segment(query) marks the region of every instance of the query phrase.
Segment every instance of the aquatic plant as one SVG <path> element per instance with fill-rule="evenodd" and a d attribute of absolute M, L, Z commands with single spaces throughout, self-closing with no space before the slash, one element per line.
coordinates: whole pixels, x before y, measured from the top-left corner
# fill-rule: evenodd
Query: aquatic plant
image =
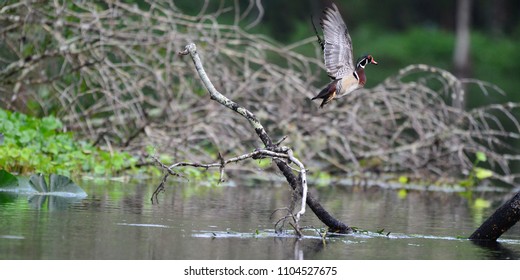
<path fill-rule="evenodd" d="M 19 185 L 18 180 L 15 176 L 8 172 L 2 169 L 0 169 L 0 190 L 8 190 L 17 188 Z"/>
<path fill-rule="evenodd" d="M 69 178 L 65 176 L 54 174 L 50 174 L 48 184 L 43 174 L 34 174 L 27 180 L 21 177 L 18 177 L 0 168 L 0 191 L 42 195 L 51 195 L 66 196 L 83 197 L 88 196 L 83 189 L 77 185 Z"/>
<path fill-rule="evenodd" d="M 41 173 L 46 174 L 60 174 L 65 176 L 91 174 L 99 176 L 104 175 L 114 175 L 122 171 L 133 167 L 138 160 L 126 152 L 110 152 L 102 150 L 85 141 L 76 141 L 71 132 L 67 132 L 62 122 L 53 116 L 45 117 L 41 119 L 31 117 L 24 114 L 0 109 L 0 130 L 3 134 L 3 141 L 0 145 L 0 168 L 10 172 L 21 174 Z"/>
<path fill-rule="evenodd" d="M 487 161 L 487 157 L 484 152 L 479 151 L 475 153 L 475 159 L 473 165 L 473 167 L 470 172 L 467 178 L 459 182 L 459 185 L 469 188 L 476 186 L 480 181 L 484 180 L 493 176 L 493 171 L 489 170 L 489 169 L 478 166 L 480 163 L 484 163 Z"/>

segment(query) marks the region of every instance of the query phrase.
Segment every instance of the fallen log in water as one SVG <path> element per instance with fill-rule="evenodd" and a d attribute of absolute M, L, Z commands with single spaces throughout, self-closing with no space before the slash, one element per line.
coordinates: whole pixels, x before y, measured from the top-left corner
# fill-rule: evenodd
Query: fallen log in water
<path fill-rule="evenodd" d="M 496 241 L 500 236 L 517 223 L 518 220 L 520 220 L 520 192 L 517 192 L 514 197 L 509 200 L 505 203 L 492 214 L 468 239 L 475 240 L 483 240 Z"/>

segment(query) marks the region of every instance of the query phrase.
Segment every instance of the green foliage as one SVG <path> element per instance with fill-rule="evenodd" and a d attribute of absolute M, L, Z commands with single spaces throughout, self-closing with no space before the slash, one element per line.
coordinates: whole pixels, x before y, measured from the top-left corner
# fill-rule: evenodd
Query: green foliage
<path fill-rule="evenodd" d="M 459 182 L 460 185 L 464 187 L 470 188 L 474 186 L 481 180 L 487 179 L 492 177 L 494 172 L 490 170 L 485 168 L 480 167 L 476 166 L 480 163 L 483 163 L 487 161 L 487 157 L 484 152 L 479 151 L 475 153 L 475 160 L 473 164 L 473 167 L 470 173 L 466 179 Z"/>
<path fill-rule="evenodd" d="M 50 174 L 54 173 L 68 176 L 89 173 L 97 175 L 111 175 L 134 166 L 137 160 L 127 153 L 110 153 L 102 150 L 84 141 L 75 142 L 71 132 L 61 132 L 63 125 L 59 119 L 51 116 L 38 119 L 20 113 L 0 110 L 0 130 L 4 135 L 4 140 L 0 147 L 0 169 L 21 174 L 36 173 Z"/>
<path fill-rule="evenodd" d="M 478 167 L 477 166 L 478 164 L 482 162 L 483 163 L 487 161 L 487 157 L 484 152 L 478 151 L 475 155 L 475 160 L 473 166 L 472 172 L 477 179 L 481 180 L 492 177 L 494 173 L 490 170 L 484 168 Z"/>
<path fill-rule="evenodd" d="M 474 167 L 473 170 L 475 173 L 475 177 L 480 180 L 481 180 L 492 177 L 493 176 L 493 172 L 490 170 L 483 168 L 478 167 Z"/>
<path fill-rule="evenodd" d="M 485 153 L 478 151 L 475 155 L 477 160 L 480 162 L 486 162 L 487 160 L 487 155 L 486 157 Z"/>
<path fill-rule="evenodd" d="M 0 169 L 0 189 L 9 189 L 18 187 L 18 181 L 16 177 L 10 173 L 2 169 L 1 171 Z"/>

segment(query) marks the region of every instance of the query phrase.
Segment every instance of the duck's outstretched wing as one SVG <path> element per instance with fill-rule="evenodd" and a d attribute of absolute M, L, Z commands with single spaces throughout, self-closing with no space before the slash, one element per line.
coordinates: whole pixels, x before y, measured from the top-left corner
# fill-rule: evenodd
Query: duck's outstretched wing
<path fill-rule="evenodd" d="M 353 73 L 355 69 L 353 61 L 352 46 L 352 42 L 346 25 L 342 18 L 336 5 L 332 3 L 332 7 L 329 7 L 324 10 L 320 23 L 323 29 L 324 37 L 324 61 L 327 73 L 331 77 L 337 79 Z"/>

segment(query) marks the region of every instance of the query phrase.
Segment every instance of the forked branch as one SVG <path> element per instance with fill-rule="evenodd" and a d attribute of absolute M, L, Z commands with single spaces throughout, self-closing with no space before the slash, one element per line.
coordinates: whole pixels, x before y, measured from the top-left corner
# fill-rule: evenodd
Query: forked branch
<path fill-rule="evenodd" d="M 306 170 L 304 164 L 294 156 L 292 150 L 284 146 L 278 146 L 279 143 L 273 143 L 273 142 L 256 116 L 248 110 L 242 107 L 219 92 L 211 82 L 204 69 L 195 44 L 192 43 L 186 46 L 185 50 L 179 53 L 181 55 L 190 55 L 194 63 L 196 70 L 204 85 L 210 95 L 211 99 L 244 117 L 254 129 L 257 135 L 263 143 L 266 148 L 255 150 L 254 152 L 226 160 L 222 159 L 218 163 L 206 164 L 178 163 L 168 166 L 161 163 L 163 167 L 168 171 L 167 174 L 177 174 L 171 169 L 180 166 L 191 166 L 205 168 L 217 167 L 221 169 L 221 175 L 226 164 L 250 158 L 256 158 L 254 156 L 271 157 L 286 178 L 293 190 L 297 192 L 301 192 L 302 198 L 302 204 L 301 209 L 296 215 L 295 221 L 298 222 L 300 218 L 305 212 L 306 203 L 323 223 L 327 225 L 332 232 L 349 233 L 352 229 L 340 221 L 330 215 L 308 192 L 306 174 Z M 293 169 L 288 163 L 295 163 L 298 167 L 298 176 L 294 175 Z M 165 184 L 161 183 L 160 187 Z"/>

